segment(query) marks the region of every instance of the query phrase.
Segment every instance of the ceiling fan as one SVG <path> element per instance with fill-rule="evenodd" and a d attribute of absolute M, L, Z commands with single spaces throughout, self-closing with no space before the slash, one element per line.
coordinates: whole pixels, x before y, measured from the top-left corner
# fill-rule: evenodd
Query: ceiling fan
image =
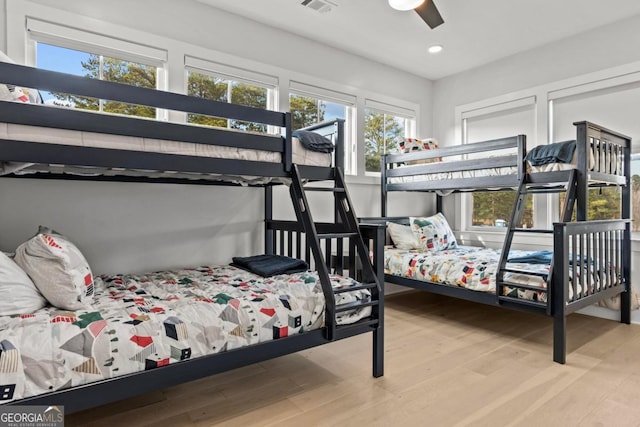
<path fill-rule="evenodd" d="M 388 0 L 390 6 L 395 9 L 404 11 L 414 9 L 415 11 L 427 24 L 432 29 L 444 23 L 443 19 L 435 5 L 433 0 Z"/>

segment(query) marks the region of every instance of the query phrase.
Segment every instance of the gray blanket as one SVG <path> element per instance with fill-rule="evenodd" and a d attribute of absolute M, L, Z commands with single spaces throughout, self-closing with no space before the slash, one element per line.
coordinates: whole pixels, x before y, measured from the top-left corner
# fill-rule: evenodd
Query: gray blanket
<path fill-rule="evenodd" d="M 308 149 L 312 151 L 327 153 L 333 152 L 334 148 L 332 141 L 325 137 L 317 133 L 310 131 L 301 130 L 293 131 L 292 136 L 298 138 L 303 145 Z"/>
<path fill-rule="evenodd" d="M 551 163 L 571 163 L 576 147 L 576 140 L 561 142 L 537 146 L 528 152 L 525 159 L 533 166 L 539 166 Z"/>

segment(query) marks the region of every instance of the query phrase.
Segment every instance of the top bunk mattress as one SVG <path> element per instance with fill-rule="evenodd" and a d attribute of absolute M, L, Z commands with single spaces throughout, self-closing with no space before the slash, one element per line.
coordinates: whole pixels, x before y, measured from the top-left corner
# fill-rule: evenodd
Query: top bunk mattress
<path fill-rule="evenodd" d="M 461 179 L 469 179 L 489 177 L 501 177 L 517 175 L 519 169 L 515 166 L 510 166 L 506 167 L 493 167 L 460 171 L 454 171 L 402 176 L 393 177 L 389 177 L 387 182 L 391 184 Z M 613 175 L 618 174 L 622 167 L 619 163 L 615 153 L 608 157 L 599 155 L 599 151 L 591 149 L 587 151 L 588 155 L 588 167 L 590 171 L 596 170 L 605 171 Z M 578 164 L 577 155 L 577 150 L 572 155 L 570 162 L 564 162 L 552 161 L 539 165 L 533 164 L 528 159 L 526 162 L 526 171 L 531 174 L 564 171 L 576 169 Z M 448 163 L 455 164 L 456 160 L 446 160 L 437 162 L 431 161 L 427 163 Z M 399 168 L 409 168 L 416 165 L 400 165 Z M 490 160 L 492 156 L 484 158 Z"/>
<path fill-rule="evenodd" d="M 282 162 L 282 153 L 224 146 L 192 143 L 167 140 L 62 129 L 0 122 L 0 139 L 84 147 L 100 148 L 213 158 L 274 163 Z M 167 178 L 222 180 L 244 183 L 259 184 L 273 181 L 276 178 L 233 175 L 191 173 L 179 173 L 172 171 L 134 170 L 112 169 L 92 167 L 72 167 L 68 166 L 6 162 L 0 162 L 0 175 L 12 174 L 23 175 L 42 172 L 65 173 L 83 176 L 116 175 L 141 176 L 155 178 Z M 309 150 L 297 138 L 292 137 L 292 162 L 298 165 L 328 167 L 332 162 L 332 154 Z"/>

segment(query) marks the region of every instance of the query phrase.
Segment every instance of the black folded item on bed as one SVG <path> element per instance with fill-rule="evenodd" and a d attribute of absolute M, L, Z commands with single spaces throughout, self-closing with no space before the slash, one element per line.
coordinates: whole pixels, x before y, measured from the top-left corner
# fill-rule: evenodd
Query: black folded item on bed
<path fill-rule="evenodd" d="M 568 141 L 537 146 L 527 153 L 525 159 L 533 166 L 538 166 L 553 163 L 571 163 L 576 147 L 576 140 Z"/>
<path fill-rule="evenodd" d="M 263 277 L 268 277 L 280 274 L 288 274 L 305 271 L 309 268 L 308 264 L 303 260 L 279 255 L 258 255 L 247 257 L 232 257 L 232 265 L 237 267 L 259 275 Z"/>
<path fill-rule="evenodd" d="M 515 257 L 509 257 L 508 262 L 520 263 L 537 264 L 550 264 L 553 256 L 553 252 L 548 250 L 543 250 L 539 251 L 535 251 L 523 256 Z"/>
<path fill-rule="evenodd" d="M 331 140 L 317 133 L 310 131 L 301 130 L 293 131 L 292 136 L 298 138 L 303 145 L 308 149 L 312 151 L 327 153 L 331 153 L 334 149 L 334 145 Z"/>

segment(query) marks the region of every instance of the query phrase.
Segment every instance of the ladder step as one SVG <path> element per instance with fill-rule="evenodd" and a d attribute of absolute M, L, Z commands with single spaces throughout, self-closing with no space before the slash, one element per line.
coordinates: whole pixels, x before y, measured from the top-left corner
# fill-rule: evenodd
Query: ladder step
<path fill-rule="evenodd" d="M 373 319 L 367 318 L 352 324 L 344 325 L 337 325 L 336 330 L 337 338 L 341 338 L 344 336 L 349 336 L 349 331 L 357 330 L 368 327 L 375 326 L 379 324 L 379 319 Z"/>
<path fill-rule="evenodd" d="M 371 306 L 378 305 L 378 301 L 376 300 L 366 302 L 358 300 L 353 302 L 337 305 L 335 311 L 337 313 L 356 309 Z"/>
<path fill-rule="evenodd" d="M 533 188 L 528 188 L 521 191 L 521 194 L 541 194 L 554 193 L 558 193 L 560 188 L 556 187 L 535 187 Z"/>
<path fill-rule="evenodd" d="M 353 286 L 336 289 L 333 290 L 333 293 L 337 295 L 338 294 L 355 291 L 366 289 L 370 289 L 375 288 L 377 287 L 377 283 L 365 283 L 355 286 Z"/>
<path fill-rule="evenodd" d="M 521 284 L 509 282 L 501 282 L 500 285 L 503 286 L 507 286 L 513 288 L 543 292 L 545 293 L 548 292 L 547 288 L 542 288 L 535 286 Z"/>
<path fill-rule="evenodd" d="M 527 275 L 540 277 L 547 278 L 549 274 L 549 272 L 534 271 L 504 268 L 499 270 L 502 272 L 505 272 L 522 274 Z"/>
<path fill-rule="evenodd" d="M 316 191 L 327 192 L 344 193 L 345 189 L 343 188 L 329 187 L 304 187 L 302 188 L 306 191 Z"/>
<path fill-rule="evenodd" d="M 544 229 L 524 228 L 512 228 L 511 231 L 516 232 L 531 233 L 535 233 L 552 234 L 553 230 L 548 229 Z"/>
<path fill-rule="evenodd" d="M 497 298 L 501 301 L 509 302 L 511 303 L 540 308 L 547 308 L 547 304 L 542 302 L 535 301 L 518 298 L 516 298 L 505 296 L 500 296 Z"/>
<path fill-rule="evenodd" d="M 354 237 L 360 235 L 356 232 L 341 232 L 337 233 L 319 233 L 318 236 L 319 239 L 326 239 L 341 238 L 345 238 Z"/>

